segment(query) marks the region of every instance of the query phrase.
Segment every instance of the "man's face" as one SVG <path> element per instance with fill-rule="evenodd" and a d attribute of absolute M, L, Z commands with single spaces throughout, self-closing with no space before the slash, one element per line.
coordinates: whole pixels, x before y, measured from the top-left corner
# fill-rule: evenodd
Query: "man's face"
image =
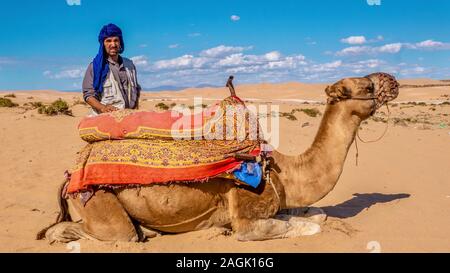
<path fill-rule="evenodd" d="M 106 53 L 110 56 L 116 56 L 120 53 L 119 52 L 121 46 L 119 37 L 109 37 L 104 40 L 104 46 Z"/>

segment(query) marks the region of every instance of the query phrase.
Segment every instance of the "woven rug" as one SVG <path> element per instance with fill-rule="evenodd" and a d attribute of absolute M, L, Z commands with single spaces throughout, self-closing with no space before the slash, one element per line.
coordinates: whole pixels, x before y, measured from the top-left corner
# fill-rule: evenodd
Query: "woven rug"
<path fill-rule="evenodd" d="M 252 133 L 252 128 L 259 128 L 256 119 L 248 119 L 250 114 L 241 100 L 236 97 L 230 97 L 206 109 L 200 114 L 189 116 L 180 116 L 173 118 L 174 114 L 169 111 L 162 113 L 124 110 L 83 119 L 79 126 L 80 136 L 89 143 L 78 155 L 75 168 L 71 172 L 71 177 L 67 193 L 73 193 L 90 190 L 94 185 L 113 186 L 146 185 L 154 183 L 191 182 L 204 182 L 211 178 L 225 173 L 229 173 L 238 168 L 242 162 L 234 158 L 235 153 L 248 153 L 259 156 L 261 139 L 258 129 Z M 190 124 L 174 134 L 173 129 L 180 120 L 184 121 L 193 119 L 201 117 L 201 123 Z M 176 137 L 179 133 L 190 138 L 182 139 Z"/>

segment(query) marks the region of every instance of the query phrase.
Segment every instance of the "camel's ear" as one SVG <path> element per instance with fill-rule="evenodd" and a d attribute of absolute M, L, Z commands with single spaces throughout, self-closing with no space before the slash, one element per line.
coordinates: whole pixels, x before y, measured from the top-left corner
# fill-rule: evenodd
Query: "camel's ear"
<path fill-rule="evenodd" d="M 345 85 L 341 80 L 340 82 L 336 83 L 335 84 L 331 86 L 327 86 L 327 87 L 325 90 L 326 93 L 328 97 L 332 99 L 334 101 L 339 101 L 340 99 L 344 99 L 350 97 L 351 95 L 350 90 L 347 89 Z"/>

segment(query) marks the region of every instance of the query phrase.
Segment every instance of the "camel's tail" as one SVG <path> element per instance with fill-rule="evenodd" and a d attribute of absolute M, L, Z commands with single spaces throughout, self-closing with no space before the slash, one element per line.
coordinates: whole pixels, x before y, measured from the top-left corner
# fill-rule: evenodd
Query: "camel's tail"
<path fill-rule="evenodd" d="M 71 219 L 68 208 L 68 204 L 67 200 L 63 197 L 63 192 L 69 180 L 67 176 L 66 175 L 66 179 L 64 181 L 61 185 L 58 191 L 58 200 L 60 211 L 56 219 L 55 223 L 54 223 L 43 229 L 37 233 L 36 238 L 37 240 L 41 240 L 45 238 L 45 235 L 48 229 L 62 222 L 67 221 L 71 221 Z"/>

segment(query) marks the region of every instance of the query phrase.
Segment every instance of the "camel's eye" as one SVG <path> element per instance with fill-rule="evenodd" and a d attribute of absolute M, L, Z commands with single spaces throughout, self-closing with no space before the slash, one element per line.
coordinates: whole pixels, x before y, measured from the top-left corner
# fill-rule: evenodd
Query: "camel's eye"
<path fill-rule="evenodd" d="M 375 91 L 375 87 L 373 83 L 370 83 L 370 84 L 368 88 L 369 92 L 373 93 Z"/>

